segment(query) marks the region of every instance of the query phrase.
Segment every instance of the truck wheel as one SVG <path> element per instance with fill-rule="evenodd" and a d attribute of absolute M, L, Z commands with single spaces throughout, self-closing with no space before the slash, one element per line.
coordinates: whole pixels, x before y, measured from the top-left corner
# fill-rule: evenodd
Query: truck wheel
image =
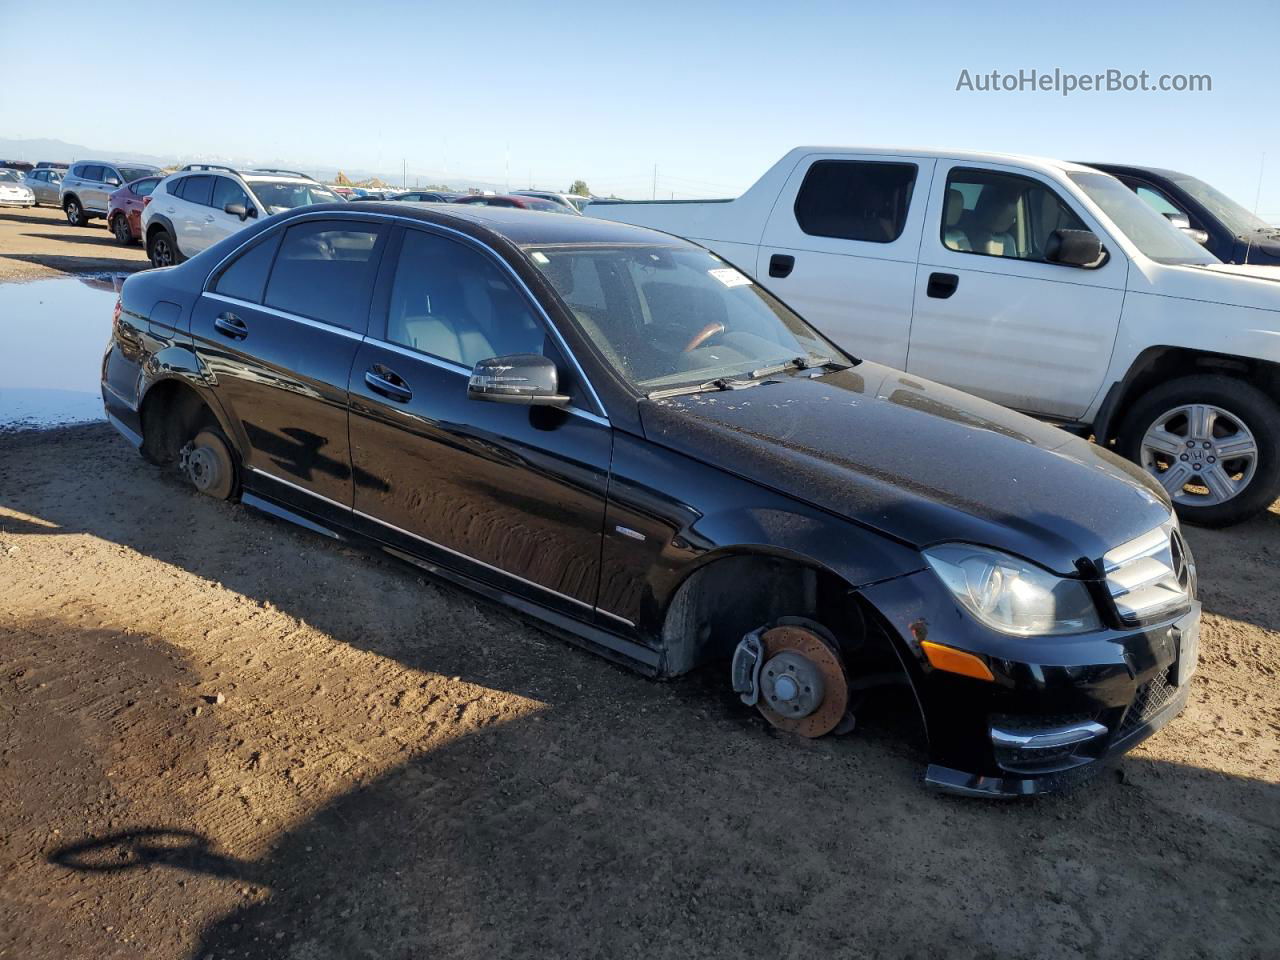
<path fill-rule="evenodd" d="M 197 491 L 211 497 L 224 500 L 230 498 L 236 489 L 237 474 L 235 462 L 230 451 L 230 446 L 220 431 L 215 428 L 205 428 L 198 433 L 193 440 L 182 449 L 180 459 L 182 469 Z"/>
<path fill-rule="evenodd" d="M 1166 489 L 1182 520 L 1202 526 L 1219 527 L 1233 525 L 1267 509 L 1280 495 L 1280 408 L 1269 396 L 1245 381 L 1221 375 L 1197 375 L 1180 378 L 1156 387 L 1140 398 L 1124 419 L 1118 436 L 1118 451 L 1147 470 Z"/>
<path fill-rule="evenodd" d="M 172 266 L 178 262 L 177 248 L 173 238 L 166 228 L 162 227 L 154 232 L 149 239 L 148 246 L 148 255 L 153 267 L 161 267 Z"/>
<path fill-rule="evenodd" d="M 77 198 L 71 197 L 64 202 L 64 211 L 70 225 L 78 227 L 88 226 L 89 219 L 86 215 L 83 208 Z"/>

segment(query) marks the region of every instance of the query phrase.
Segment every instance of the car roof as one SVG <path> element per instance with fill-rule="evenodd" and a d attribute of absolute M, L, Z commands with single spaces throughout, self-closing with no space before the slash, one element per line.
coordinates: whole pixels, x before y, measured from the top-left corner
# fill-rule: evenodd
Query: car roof
<path fill-rule="evenodd" d="M 1184 178 L 1188 175 L 1165 168 L 1128 164 L 1104 163 L 1090 163 L 1087 165 L 1105 171 L 1122 171 L 1140 174 L 1145 173 L 1168 179 Z"/>
<path fill-rule="evenodd" d="M 819 146 L 799 146 L 788 152 L 787 157 L 797 159 L 808 154 L 898 156 L 909 158 L 945 159 L 979 163 L 1012 163 L 1039 169 L 1067 172 L 1082 172 L 1090 169 L 1083 164 L 1040 156 L 1005 153 L 991 153 L 967 151 L 956 151 L 933 148 L 854 146 Z"/>
<path fill-rule="evenodd" d="M 656 230 L 588 217 L 568 216 L 564 214 L 516 208 L 448 203 L 426 203 L 414 201 L 370 201 L 359 204 L 360 214 L 377 212 L 430 224 L 471 226 L 469 233 L 486 232 L 498 235 L 519 246 L 592 243 L 655 244 L 688 243 Z M 352 211 L 349 203 L 312 205 L 304 208 L 307 213 L 326 211 Z"/>

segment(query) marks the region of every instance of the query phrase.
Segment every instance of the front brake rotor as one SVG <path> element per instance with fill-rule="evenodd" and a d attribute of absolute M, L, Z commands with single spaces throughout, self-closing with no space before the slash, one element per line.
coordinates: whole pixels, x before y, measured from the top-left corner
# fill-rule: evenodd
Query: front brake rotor
<path fill-rule="evenodd" d="M 774 727 L 810 738 L 820 737 L 834 730 L 845 717 L 848 705 L 848 682 L 841 659 L 835 649 L 817 633 L 796 625 L 779 625 L 765 632 L 760 638 L 763 649 L 762 664 L 759 674 L 760 692 L 757 708 Z"/>

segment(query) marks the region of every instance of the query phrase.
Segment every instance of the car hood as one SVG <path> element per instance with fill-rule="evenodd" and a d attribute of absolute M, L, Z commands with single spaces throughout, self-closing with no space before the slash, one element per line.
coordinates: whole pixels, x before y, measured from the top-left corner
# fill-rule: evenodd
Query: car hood
<path fill-rule="evenodd" d="M 1146 270 L 1131 271 L 1129 285 L 1131 291 L 1269 311 L 1280 311 L 1280 267 L 1262 264 L 1230 264 L 1214 263 L 1203 265 L 1151 265 Z"/>
<path fill-rule="evenodd" d="M 1085 440 L 965 393 L 865 361 L 852 369 L 812 378 L 802 373 L 743 390 L 703 393 L 641 402 L 641 421 L 649 440 L 779 491 L 918 548 L 945 541 L 960 541 L 990 546 L 1029 559 L 1057 573 L 1071 574 L 1080 558 L 1099 559 L 1106 551 L 1169 520 L 1168 500 L 1153 479 L 1136 466 Z"/>

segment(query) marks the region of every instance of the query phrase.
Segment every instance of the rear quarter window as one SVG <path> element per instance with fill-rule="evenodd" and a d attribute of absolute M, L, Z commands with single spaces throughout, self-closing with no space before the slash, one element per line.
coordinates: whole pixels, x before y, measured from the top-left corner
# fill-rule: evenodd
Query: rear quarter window
<path fill-rule="evenodd" d="M 809 235 L 878 243 L 890 243 L 897 239 L 904 230 L 917 173 L 916 164 L 871 161 L 820 160 L 814 163 L 806 174 L 796 198 L 794 212 L 798 224 L 803 232 Z"/>
<path fill-rule="evenodd" d="M 268 275 L 282 236 L 281 232 L 277 231 L 269 236 L 255 243 L 224 267 L 214 284 L 213 292 L 229 297 L 254 303 L 261 303 Z"/>

